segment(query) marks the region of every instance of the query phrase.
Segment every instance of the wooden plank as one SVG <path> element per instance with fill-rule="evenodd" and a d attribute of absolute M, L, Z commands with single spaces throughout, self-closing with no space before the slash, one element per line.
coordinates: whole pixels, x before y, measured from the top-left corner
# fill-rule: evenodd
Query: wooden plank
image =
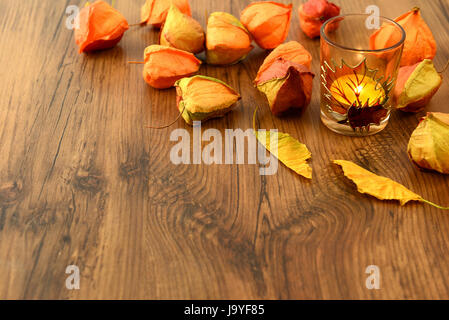
<path fill-rule="evenodd" d="M 275 176 L 260 176 L 258 165 L 173 165 L 170 161 L 170 132 L 177 128 L 192 129 L 181 120 L 169 130 L 155 131 L 144 128 L 149 124 L 166 123 L 177 116 L 174 90 L 153 90 L 141 78 L 141 67 L 125 63 L 141 58 L 144 48 L 157 41 L 157 30 L 133 27 L 115 49 L 88 55 L 78 55 L 72 32 L 65 28 L 65 7 L 78 1 L 3 1 L 0 5 L 0 65 L 4 66 L 0 83 L 0 222 L 0 298 L 55 299 L 135 298 L 164 299 L 182 298 L 285 299 L 344 298 L 348 299 L 449 298 L 448 252 L 449 214 L 421 204 L 410 204 L 405 207 L 358 194 L 354 186 L 330 160 L 339 158 L 355 161 L 376 172 L 394 179 L 434 202 L 449 205 L 449 177 L 437 174 L 420 172 L 408 160 L 406 147 L 411 133 L 424 113 L 409 115 L 395 112 L 386 131 L 368 138 L 352 138 L 336 135 L 321 125 L 319 117 L 319 80 L 316 76 L 312 103 L 304 114 L 296 117 L 278 118 L 271 115 L 265 100 L 251 84 L 266 53 L 257 47 L 243 63 L 228 67 L 202 66 L 200 73 L 223 79 L 243 95 L 235 111 L 224 118 L 203 123 L 202 129 L 215 128 L 224 134 L 225 129 L 250 128 L 253 110 L 259 105 L 259 127 L 287 132 L 308 145 L 313 154 L 314 179 L 308 182 L 281 165 Z M 385 16 L 394 17 L 419 5 L 438 42 L 437 67 L 442 67 L 449 58 L 449 3 L 437 0 L 425 1 L 335 0 L 347 12 L 362 12 L 367 5 L 377 4 Z M 194 16 L 205 27 L 206 12 L 227 11 L 237 16 L 250 1 L 221 1 L 191 0 Z M 300 41 L 314 55 L 313 71 L 319 75 L 319 40 L 308 40 L 300 30 L 296 11 L 301 1 L 296 0 L 289 39 Z M 138 22 L 141 1 L 117 1 L 117 7 L 131 23 Z M 445 82 L 427 110 L 448 112 L 449 83 Z M 367 290 L 365 268 L 373 263 L 381 269 L 381 290 Z M 65 268 L 72 264 L 79 266 L 81 273 L 81 290 L 67 290 Z"/>

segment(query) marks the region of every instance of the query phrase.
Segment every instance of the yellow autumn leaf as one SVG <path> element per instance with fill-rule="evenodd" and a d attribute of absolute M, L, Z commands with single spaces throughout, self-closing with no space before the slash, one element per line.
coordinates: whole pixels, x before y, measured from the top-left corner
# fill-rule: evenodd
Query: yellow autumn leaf
<path fill-rule="evenodd" d="M 436 207 L 440 209 L 449 210 L 449 208 L 442 207 L 422 198 L 422 197 L 408 189 L 404 186 L 388 178 L 381 176 L 379 176 L 361 167 L 350 161 L 342 160 L 336 160 L 332 162 L 342 167 L 345 176 L 354 182 L 357 186 L 359 192 L 373 196 L 381 200 L 396 200 L 400 201 L 401 205 L 404 205 L 410 201 L 418 201 L 426 203 Z"/>
<path fill-rule="evenodd" d="M 273 155 L 286 166 L 305 178 L 312 179 L 312 168 L 307 164 L 307 160 L 311 158 L 311 154 L 306 145 L 299 142 L 288 134 L 280 132 L 273 132 L 267 131 L 263 133 L 258 132 L 255 121 L 256 120 L 257 108 L 256 109 L 253 118 L 253 126 L 255 135 L 258 141 Z M 278 145 L 276 147 L 273 143 Z"/>

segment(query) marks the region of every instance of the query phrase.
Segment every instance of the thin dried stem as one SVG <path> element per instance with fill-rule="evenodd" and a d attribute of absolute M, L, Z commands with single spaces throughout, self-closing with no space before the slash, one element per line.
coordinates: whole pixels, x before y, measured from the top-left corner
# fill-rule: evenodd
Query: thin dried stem
<path fill-rule="evenodd" d="M 446 64 L 441 71 L 437 72 L 440 74 L 444 73 L 448 68 L 449 66 L 449 59 Z"/>
<path fill-rule="evenodd" d="M 146 127 L 150 129 L 154 129 L 158 130 L 165 129 L 170 127 L 178 121 L 182 115 L 185 110 L 185 104 L 183 108 L 183 109 L 179 114 L 177 118 L 171 123 L 167 125 L 162 126 L 158 127 L 148 126 Z"/>
<path fill-rule="evenodd" d="M 424 199 L 420 199 L 422 200 L 420 201 L 428 204 L 439 209 L 444 210 L 449 210 L 449 207 L 444 207 L 436 204 Z"/>

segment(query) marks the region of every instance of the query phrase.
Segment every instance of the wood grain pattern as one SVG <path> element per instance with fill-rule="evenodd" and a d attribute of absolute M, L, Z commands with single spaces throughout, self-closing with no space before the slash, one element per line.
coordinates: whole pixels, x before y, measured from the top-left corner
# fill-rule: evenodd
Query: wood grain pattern
<path fill-rule="evenodd" d="M 271 115 L 265 100 L 250 83 L 267 53 L 256 48 L 244 62 L 227 68 L 203 65 L 200 73 L 222 79 L 238 90 L 243 98 L 234 112 L 223 118 L 205 123 L 202 129 L 250 128 L 252 114 L 256 106 L 261 106 L 258 116 L 262 128 L 278 128 L 307 144 L 313 153 L 314 180 L 309 182 L 282 166 L 275 176 L 260 176 L 256 165 L 172 165 L 169 159 L 170 149 L 176 143 L 168 141 L 171 130 L 177 128 L 192 129 L 181 120 L 170 130 L 154 131 L 144 128 L 148 124 L 166 123 L 177 116 L 174 90 L 153 90 L 141 78 L 141 67 L 127 65 L 125 61 L 141 59 L 145 46 L 156 42 L 158 33 L 150 28 L 133 27 L 115 49 L 88 55 L 78 55 L 72 32 L 65 28 L 66 6 L 84 1 L 27 0 L 23 1 L 0 1 L 0 64 L 2 68 L 0 86 L 0 298 L 53 299 L 107 298 L 166 299 L 316 299 L 346 299 L 449 298 L 449 213 L 417 203 L 401 207 L 396 202 L 384 202 L 357 193 L 354 186 L 330 160 L 335 159 L 352 160 L 375 172 L 397 180 L 433 202 L 449 206 L 449 176 L 417 171 L 407 158 L 406 147 L 411 133 L 424 113 L 408 115 L 395 112 L 386 131 L 368 138 L 352 138 L 336 135 L 322 125 L 319 118 L 319 84 L 316 76 L 312 104 L 301 117 L 278 118 Z M 367 5 L 378 4 L 385 16 L 394 17 L 419 5 L 439 44 L 435 65 L 441 68 L 449 57 L 449 3 L 445 0 L 416 1 L 335 0 L 346 13 L 363 11 Z M 250 1 L 227 0 L 223 1 L 191 0 L 194 16 L 205 26 L 205 12 L 226 11 L 237 15 Z M 301 1 L 293 0 L 295 10 L 289 37 L 302 42 L 313 55 L 313 72 L 319 73 L 319 41 L 308 40 L 300 30 L 296 11 Z M 81 272 L 81 289 L 70 291 L 65 288 L 65 268 L 71 264 L 79 265 Z M 116 6 L 131 23 L 138 22 L 141 0 L 119 1 Z M 448 112 L 449 82 L 445 81 L 427 110 Z M 373 264 L 381 268 L 381 290 L 367 290 L 365 268 Z"/>

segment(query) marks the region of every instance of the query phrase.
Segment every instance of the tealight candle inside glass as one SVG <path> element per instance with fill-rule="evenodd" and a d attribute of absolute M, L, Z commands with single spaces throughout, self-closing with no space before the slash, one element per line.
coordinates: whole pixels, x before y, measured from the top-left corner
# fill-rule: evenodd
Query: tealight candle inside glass
<path fill-rule="evenodd" d="M 402 54 L 405 33 L 402 27 L 392 20 L 380 17 L 378 21 L 373 20 L 373 16 L 362 14 L 351 14 L 333 18 L 327 21 L 321 30 L 321 118 L 323 123 L 331 130 L 344 135 L 359 136 L 371 135 L 379 132 L 387 126 L 390 117 L 391 97 L 396 80 Z M 392 28 L 392 37 L 394 44 L 386 48 L 375 50 L 371 50 L 372 35 L 378 30 L 385 27 Z"/>

